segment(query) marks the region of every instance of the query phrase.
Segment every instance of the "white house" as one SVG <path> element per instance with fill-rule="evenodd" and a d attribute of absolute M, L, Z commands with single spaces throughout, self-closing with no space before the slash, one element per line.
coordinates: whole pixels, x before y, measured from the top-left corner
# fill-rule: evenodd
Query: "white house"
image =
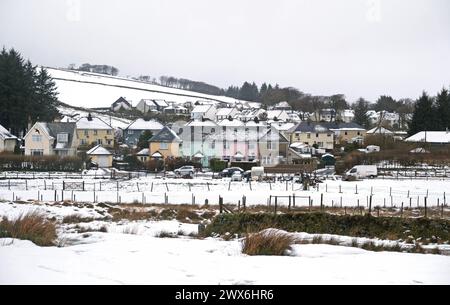
<path fill-rule="evenodd" d="M 163 100 L 143 99 L 135 106 L 137 110 L 143 113 L 152 112 L 163 112 L 163 110 L 169 106 L 167 102 Z"/>
<path fill-rule="evenodd" d="M 268 120 L 281 121 L 286 122 L 290 120 L 290 117 L 286 110 L 268 110 L 267 113 L 267 118 Z"/>
<path fill-rule="evenodd" d="M 112 161 L 113 157 L 111 152 L 110 152 L 105 148 L 100 145 L 97 145 L 85 153 L 91 158 L 92 162 L 98 165 L 99 168 L 112 167 Z"/>
<path fill-rule="evenodd" d="M 235 116 L 238 112 L 237 108 L 233 107 L 234 108 L 220 108 L 217 110 L 216 117 L 216 121 L 219 121 L 224 119 L 228 119 L 229 117 L 234 118 Z"/>
<path fill-rule="evenodd" d="M 12 134 L 6 129 L 1 125 L 0 126 L 0 152 L 6 151 L 11 152 L 13 152 L 15 147 L 18 140 L 18 138 Z"/>
<path fill-rule="evenodd" d="M 124 97 L 121 97 L 118 99 L 113 103 L 112 102 L 111 109 L 112 111 L 127 110 L 131 110 L 132 108 L 132 106 L 131 101 L 126 100 Z"/>
<path fill-rule="evenodd" d="M 216 116 L 217 110 L 215 106 L 211 104 L 205 104 L 203 105 L 196 105 L 192 111 L 191 112 L 191 119 L 194 120 L 198 120 L 207 119 L 212 120 L 212 121 L 216 119 Z"/>

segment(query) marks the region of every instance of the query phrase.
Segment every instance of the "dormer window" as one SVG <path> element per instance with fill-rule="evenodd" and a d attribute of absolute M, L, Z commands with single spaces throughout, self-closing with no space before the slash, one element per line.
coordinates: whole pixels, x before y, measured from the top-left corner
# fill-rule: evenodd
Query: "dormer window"
<path fill-rule="evenodd" d="M 67 143 L 68 141 L 68 134 L 66 133 L 58 133 L 57 136 L 57 142 L 60 143 Z"/>

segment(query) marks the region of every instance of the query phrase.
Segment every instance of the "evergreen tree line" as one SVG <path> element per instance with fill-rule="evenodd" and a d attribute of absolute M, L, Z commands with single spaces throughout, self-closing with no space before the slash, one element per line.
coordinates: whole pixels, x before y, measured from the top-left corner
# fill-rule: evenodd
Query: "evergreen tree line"
<path fill-rule="evenodd" d="M 55 85 L 50 76 L 44 68 L 38 68 L 32 65 L 30 61 L 25 61 L 19 53 L 13 49 L 7 50 L 3 48 L 0 54 L 0 124 L 11 131 L 14 135 L 21 135 L 27 130 L 28 124 L 32 124 L 37 121 L 51 121 L 59 114 L 57 108 L 58 102 L 56 89 Z"/>
<path fill-rule="evenodd" d="M 411 122 L 409 126 L 409 135 L 413 135 L 418 132 L 423 131 L 444 131 L 450 128 L 450 98 L 448 89 L 443 88 L 435 97 L 429 96 L 425 91 L 415 104 L 414 110 Z"/>

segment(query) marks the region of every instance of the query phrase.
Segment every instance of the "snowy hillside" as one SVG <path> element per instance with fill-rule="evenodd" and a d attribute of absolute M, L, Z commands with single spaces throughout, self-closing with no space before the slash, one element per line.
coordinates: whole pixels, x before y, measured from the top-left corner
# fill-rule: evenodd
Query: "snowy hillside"
<path fill-rule="evenodd" d="M 142 99 L 160 99 L 177 103 L 192 102 L 194 103 L 199 100 L 206 101 L 210 101 L 215 103 L 222 102 L 230 104 L 234 104 L 240 101 L 233 98 L 222 96 L 209 95 L 190 91 L 166 87 L 147 83 L 130 79 L 99 74 L 87 72 L 66 70 L 51 68 L 47 68 L 49 74 L 53 77 L 59 92 L 58 98 L 62 102 L 73 106 L 94 108 L 99 107 L 108 107 L 121 96 L 131 101 L 134 107 Z"/>

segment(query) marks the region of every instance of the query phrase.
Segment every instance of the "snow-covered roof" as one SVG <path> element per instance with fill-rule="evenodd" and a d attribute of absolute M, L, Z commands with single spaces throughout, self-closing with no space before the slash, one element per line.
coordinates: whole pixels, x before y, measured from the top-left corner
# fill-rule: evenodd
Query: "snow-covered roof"
<path fill-rule="evenodd" d="M 167 143 L 178 142 L 182 142 L 182 141 L 175 132 L 166 126 L 161 130 L 148 141 L 153 142 L 160 142 Z"/>
<path fill-rule="evenodd" d="M 205 113 L 212 107 L 214 106 L 212 105 L 199 105 L 195 106 L 191 112 L 194 113 Z"/>
<path fill-rule="evenodd" d="M 133 130 L 161 130 L 164 126 L 160 123 L 154 120 L 151 120 L 147 121 L 141 118 L 139 118 L 130 124 L 126 129 Z"/>
<path fill-rule="evenodd" d="M 411 149 L 410 153 L 430 153 L 430 152 L 423 148 L 416 148 L 412 150 Z"/>
<path fill-rule="evenodd" d="M 383 127 L 376 127 L 372 129 L 368 131 L 367 130 L 367 134 L 389 134 L 389 135 L 393 134 L 393 132 Z"/>
<path fill-rule="evenodd" d="M 281 123 L 273 122 L 270 126 L 280 131 L 287 131 L 293 128 L 296 125 L 293 123 Z"/>
<path fill-rule="evenodd" d="M 88 155 L 112 155 L 112 153 L 107 150 L 107 149 L 103 147 L 100 144 L 92 148 L 88 151 L 85 153 Z"/>
<path fill-rule="evenodd" d="M 219 126 L 236 127 L 240 127 L 245 125 L 242 121 L 235 119 L 231 120 L 227 119 L 222 119 L 218 124 Z"/>
<path fill-rule="evenodd" d="M 407 142 L 422 142 L 429 143 L 442 144 L 446 144 L 450 143 L 450 131 L 422 131 L 404 140 Z"/>
<path fill-rule="evenodd" d="M 151 155 L 151 156 L 155 158 L 160 158 L 164 156 L 158 151 L 154 153 Z"/>
<path fill-rule="evenodd" d="M 216 116 L 227 116 L 231 115 L 231 114 L 235 108 L 219 108 L 217 111 Z"/>
<path fill-rule="evenodd" d="M 167 107 L 168 105 L 166 101 L 164 100 L 160 100 L 156 99 L 152 101 L 157 105 L 161 107 Z"/>
<path fill-rule="evenodd" d="M 79 119 L 76 123 L 76 124 L 77 129 L 92 129 L 103 130 L 101 129 L 108 130 L 113 128 L 108 124 L 99 118 L 95 117 L 92 117 L 92 120 L 89 121 L 87 117 L 84 117 Z"/>
<path fill-rule="evenodd" d="M 12 134 L 5 128 L 1 125 L 0 126 L 0 137 L 4 139 L 17 139 L 17 137 Z"/>
<path fill-rule="evenodd" d="M 214 127 L 218 125 L 214 122 L 209 120 L 201 121 L 203 120 L 193 120 L 186 124 L 186 126 L 203 127 Z"/>
<path fill-rule="evenodd" d="M 198 152 L 192 157 L 197 158 L 202 158 L 205 156 L 200 152 Z"/>
<path fill-rule="evenodd" d="M 307 148 L 311 147 L 309 145 L 302 142 L 295 142 L 291 144 L 290 147 L 293 148 L 300 149 Z"/>
<path fill-rule="evenodd" d="M 244 155 L 242 153 L 238 152 L 233 156 L 236 158 L 244 158 Z"/>
<path fill-rule="evenodd" d="M 148 156 L 149 154 L 149 148 L 145 148 L 141 150 L 135 155 L 142 156 Z"/>

